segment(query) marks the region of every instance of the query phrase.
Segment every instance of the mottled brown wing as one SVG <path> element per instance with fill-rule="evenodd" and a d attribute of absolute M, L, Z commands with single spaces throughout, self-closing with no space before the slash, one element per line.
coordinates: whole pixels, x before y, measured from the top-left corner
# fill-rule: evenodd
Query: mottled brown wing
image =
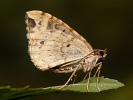
<path fill-rule="evenodd" d="M 85 56 L 89 53 L 93 51 L 93 50 L 89 43 L 81 36 L 75 31 L 66 24 L 60 20 L 53 16 L 47 13 L 45 13 L 41 11 L 29 11 L 27 12 L 26 13 L 26 22 L 27 28 L 28 34 L 27 32 L 27 37 L 29 40 L 29 52 L 31 59 L 36 66 L 38 68 L 42 70 L 46 70 L 65 63 L 83 58 Z"/>

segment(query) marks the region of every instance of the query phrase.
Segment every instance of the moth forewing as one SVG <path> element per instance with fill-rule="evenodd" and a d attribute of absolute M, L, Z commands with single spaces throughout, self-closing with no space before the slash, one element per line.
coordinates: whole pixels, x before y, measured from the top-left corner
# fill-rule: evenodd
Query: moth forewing
<path fill-rule="evenodd" d="M 69 26 L 60 20 L 53 16 L 47 13 L 45 13 L 41 11 L 28 11 L 30 12 L 26 12 L 26 20 L 28 35 L 27 34 L 29 41 L 29 50 L 30 56 L 33 62 L 37 67 L 38 68 L 42 70 L 46 70 L 50 68 L 52 68 L 61 64 L 82 58 L 88 54 L 88 52 L 92 52 L 92 48 L 83 37 L 79 35 L 76 31 L 72 30 Z"/>

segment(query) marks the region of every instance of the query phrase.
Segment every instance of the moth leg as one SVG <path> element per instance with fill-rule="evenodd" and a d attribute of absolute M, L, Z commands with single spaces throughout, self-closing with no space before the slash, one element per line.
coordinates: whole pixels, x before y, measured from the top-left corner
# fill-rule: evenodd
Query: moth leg
<path fill-rule="evenodd" d="M 95 67 L 100 66 L 102 66 L 102 62 L 98 62 L 100 63 L 97 63 Z M 99 69 L 98 67 L 93 77 L 96 77 L 96 75 L 99 70 Z"/>
<path fill-rule="evenodd" d="M 101 62 L 99 62 L 99 63 L 95 65 L 92 69 L 95 67 L 96 67 L 101 64 L 103 63 Z M 88 71 L 87 73 L 83 79 L 84 80 L 85 80 L 89 73 Z M 93 77 L 95 77 L 98 71 L 98 68 L 94 75 Z"/>
<path fill-rule="evenodd" d="M 84 80 L 85 80 L 89 73 L 88 71 L 87 73 L 83 79 Z"/>
<path fill-rule="evenodd" d="M 84 73 L 86 71 L 83 66 L 83 63 L 85 63 L 84 61 L 82 64 L 81 62 L 81 66 L 83 70 Z M 85 80 L 89 73 L 88 71 L 87 73 L 83 79 L 84 80 Z"/>
<path fill-rule="evenodd" d="M 70 77 L 67 81 L 63 86 L 58 89 L 60 89 L 64 88 L 69 82 L 75 74 L 78 69 L 80 64 L 75 68 L 75 69 L 73 73 L 72 73 Z"/>
<path fill-rule="evenodd" d="M 76 82 L 78 73 L 80 72 L 78 70 L 77 73 L 73 76 L 75 76 L 73 82 L 73 84 Z"/>
<path fill-rule="evenodd" d="M 100 71 L 102 65 L 101 63 L 98 67 L 98 71 L 97 84 L 97 88 L 100 92 L 101 91 L 99 87 L 99 83 L 98 85 L 99 81 L 98 83 L 99 79 Z"/>
<path fill-rule="evenodd" d="M 99 79 L 100 71 L 102 64 L 102 62 L 98 62 L 100 63 L 96 64 L 96 66 L 92 67 L 89 72 L 87 73 L 85 77 L 87 77 L 88 73 L 89 74 L 89 76 L 87 84 L 87 90 L 89 93 L 89 87 L 88 89 L 90 77 L 92 69 L 97 66 L 98 66 L 97 70 L 95 74 L 97 74 L 98 71 L 97 84 L 97 88 L 100 92 L 101 91 L 99 87 L 98 81 Z"/>
<path fill-rule="evenodd" d="M 89 93 L 89 87 L 88 89 L 90 79 L 91 71 L 93 69 L 89 69 L 91 70 L 88 72 L 89 75 L 87 83 L 87 90 Z"/>
<path fill-rule="evenodd" d="M 81 66 L 83 70 L 83 72 L 86 72 L 86 70 L 83 65 L 85 64 L 85 59 L 82 63 L 81 61 Z"/>

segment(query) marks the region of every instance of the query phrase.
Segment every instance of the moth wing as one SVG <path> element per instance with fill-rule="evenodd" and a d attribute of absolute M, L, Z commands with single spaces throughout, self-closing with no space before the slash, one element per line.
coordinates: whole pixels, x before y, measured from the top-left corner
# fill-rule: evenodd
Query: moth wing
<path fill-rule="evenodd" d="M 40 11 L 28 11 L 30 12 L 26 12 L 26 22 L 27 28 L 26 28 L 28 32 L 27 35 L 28 40 L 29 38 L 29 52 L 31 59 L 37 68 L 41 69 L 42 70 L 46 70 L 62 64 L 76 60 L 80 59 L 87 55 L 89 53 L 93 51 L 93 50 L 90 44 L 80 35 L 66 24 L 60 20 L 53 16 L 47 13 Z"/>

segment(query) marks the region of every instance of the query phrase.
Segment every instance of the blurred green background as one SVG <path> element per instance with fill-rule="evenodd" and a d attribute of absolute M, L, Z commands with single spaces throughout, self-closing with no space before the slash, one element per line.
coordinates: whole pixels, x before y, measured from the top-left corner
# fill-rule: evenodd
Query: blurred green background
<path fill-rule="evenodd" d="M 109 78 L 116 79 L 125 84 L 125 87 L 120 88 L 116 90 L 105 91 L 98 93 L 82 93 L 66 92 L 46 95 L 35 100 L 48 100 L 46 99 L 53 100 L 82 100 L 127 100 L 133 100 L 133 57 L 133 4 L 132 0 L 0 0 L 0 86 L 10 85 L 13 87 L 23 87 L 28 84 L 32 87 L 45 87 L 64 84 L 68 78 L 72 74 L 57 74 L 47 71 L 43 72 L 37 69 L 30 60 L 29 55 L 27 51 L 28 47 L 28 42 L 26 36 L 25 21 L 24 17 L 26 11 L 35 10 L 41 10 L 49 13 L 53 15 L 67 23 L 71 27 L 87 39 L 87 41 L 91 44 L 93 48 L 98 49 L 103 49 L 108 48 L 108 55 L 102 67 L 101 72 L 101 76 Z M 79 77 L 83 77 L 82 71 Z"/>

